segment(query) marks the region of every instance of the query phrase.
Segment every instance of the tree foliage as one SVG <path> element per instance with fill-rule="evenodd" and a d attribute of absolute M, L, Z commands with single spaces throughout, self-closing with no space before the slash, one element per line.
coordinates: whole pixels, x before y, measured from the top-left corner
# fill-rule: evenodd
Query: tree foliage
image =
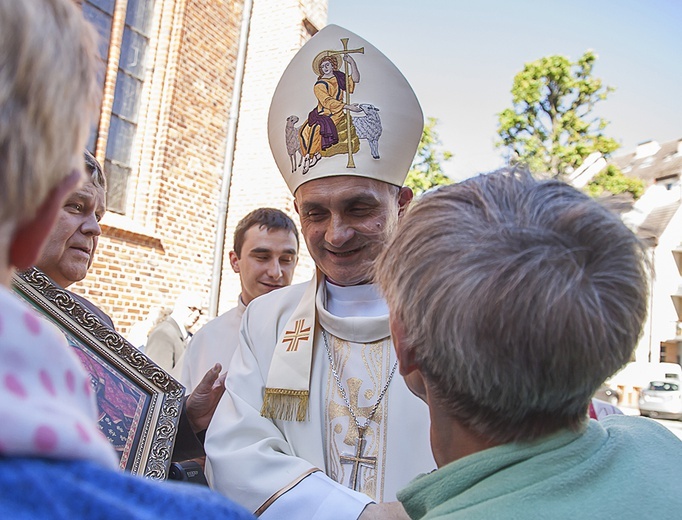
<path fill-rule="evenodd" d="M 415 158 L 412 164 L 405 183 L 417 195 L 435 186 L 449 184 L 454 181 L 444 174 L 442 168 L 442 164 L 451 159 L 454 154 L 441 148 L 442 143 L 439 138 L 436 128 L 438 122 L 437 118 L 429 117 L 425 125 Z"/>
<path fill-rule="evenodd" d="M 567 57 L 558 55 L 548 56 L 527 64 L 514 78 L 512 90 L 513 106 L 498 114 L 499 122 L 498 133 L 501 139 L 496 145 L 509 149 L 511 163 L 524 162 L 534 173 L 544 173 L 560 178 L 580 165 L 590 153 L 597 151 L 607 156 L 619 147 L 617 141 L 602 134 L 609 122 L 592 114 L 595 104 L 605 99 L 614 89 L 603 84 L 601 79 L 593 77 L 593 69 L 597 56 L 592 51 L 588 51 L 575 62 L 571 62 Z"/>
<path fill-rule="evenodd" d="M 596 198 L 606 194 L 616 195 L 624 193 L 630 193 L 635 201 L 642 196 L 645 190 L 645 185 L 642 179 L 625 176 L 617 166 L 610 164 L 590 180 L 585 189 L 587 193 Z"/>

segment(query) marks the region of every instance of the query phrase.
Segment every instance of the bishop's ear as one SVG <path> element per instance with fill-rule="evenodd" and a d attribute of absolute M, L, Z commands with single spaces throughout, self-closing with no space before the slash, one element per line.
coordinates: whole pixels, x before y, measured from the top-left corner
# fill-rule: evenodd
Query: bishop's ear
<path fill-rule="evenodd" d="M 403 185 L 400 189 L 398 200 L 399 210 L 398 214 L 400 218 L 405 212 L 413 199 L 414 195 L 412 189 Z"/>

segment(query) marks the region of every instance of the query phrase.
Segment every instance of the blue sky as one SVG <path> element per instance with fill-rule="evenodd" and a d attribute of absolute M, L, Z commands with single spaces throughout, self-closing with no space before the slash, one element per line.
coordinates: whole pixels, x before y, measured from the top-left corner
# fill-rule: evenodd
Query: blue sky
<path fill-rule="evenodd" d="M 589 48 L 599 55 L 593 74 L 617 90 L 597 107 L 598 114 L 610 121 L 606 133 L 622 145 L 615 155 L 628 153 L 639 143 L 652 139 L 663 142 L 682 138 L 682 0 L 574 0 L 570 2 L 527 0 L 329 0 L 328 22 L 340 25 L 358 34 L 376 46 L 394 62 L 411 83 L 421 103 L 425 116 L 439 118 L 438 130 L 444 147 L 456 155 L 446 166 L 446 173 L 454 178 L 463 178 L 501 165 L 500 151 L 494 148 L 498 113 L 511 105 L 511 88 L 514 75 L 522 69 L 524 63 L 552 54 L 563 54 L 575 60 Z"/>

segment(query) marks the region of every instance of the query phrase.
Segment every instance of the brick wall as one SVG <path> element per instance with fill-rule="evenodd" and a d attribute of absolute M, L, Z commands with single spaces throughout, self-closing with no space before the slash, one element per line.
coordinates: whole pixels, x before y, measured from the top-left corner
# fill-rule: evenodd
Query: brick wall
<path fill-rule="evenodd" d="M 310 36 L 303 20 L 314 25 L 318 30 L 326 24 L 326 1 L 304 2 L 255 2 L 253 9 L 247 59 L 244 78 L 236 145 L 234 157 L 234 171 L 230 188 L 226 236 L 226 244 L 229 250 L 236 225 L 241 218 L 253 209 L 264 206 L 276 207 L 288 213 L 300 228 L 300 223 L 294 209 L 293 199 L 280 175 L 270 151 L 267 134 L 267 118 L 271 99 L 278 82 L 290 60 Z M 238 276 L 233 273 L 228 263 L 225 262 L 220 293 L 220 313 L 235 305 L 240 288 Z M 294 279 L 294 283 L 309 279 L 314 265 L 302 242 L 302 252 Z"/>
<path fill-rule="evenodd" d="M 154 306 L 170 307 L 184 289 L 201 291 L 209 300 L 221 180 L 223 175 L 228 119 L 234 80 L 243 5 L 243 1 L 192 0 L 156 0 L 142 105 L 135 142 L 125 215 L 108 213 L 102 223 L 103 232 L 95 261 L 87 278 L 70 289 L 85 295 L 110 315 L 123 335 Z M 309 28 L 325 25 L 327 0 L 254 0 L 228 208 L 225 253 L 230 250 L 235 223 L 250 210 L 264 205 L 282 208 L 294 217 L 292 199 L 271 158 L 266 133 L 267 112 L 274 87 L 290 58 L 309 36 Z M 220 312 L 234 305 L 240 284 L 225 260 L 221 287 Z M 312 263 L 306 256 L 298 268 L 296 281 L 308 278 Z M 99 135 L 97 154 L 101 160 L 107 135 Z M 114 84 L 107 83 L 105 97 L 110 107 Z"/>

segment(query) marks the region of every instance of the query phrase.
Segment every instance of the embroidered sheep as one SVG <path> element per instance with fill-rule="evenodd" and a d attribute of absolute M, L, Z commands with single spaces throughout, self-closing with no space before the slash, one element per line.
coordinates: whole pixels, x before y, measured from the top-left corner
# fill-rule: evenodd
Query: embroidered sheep
<path fill-rule="evenodd" d="M 285 139 L 287 150 L 291 163 L 292 173 L 296 171 L 298 166 L 300 166 L 303 158 L 298 133 L 300 129 L 294 126 L 300 119 L 295 115 L 291 115 L 286 118 L 285 135 Z M 297 152 L 300 156 L 297 166 L 296 161 L 296 156 Z"/>
<path fill-rule="evenodd" d="M 359 104 L 360 107 L 366 115 L 353 118 L 353 123 L 355 127 L 358 138 L 367 140 L 369 144 L 371 153 L 374 159 L 379 159 L 378 141 L 382 133 L 381 121 L 378 113 L 379 109 L 371 104 Z"/>

